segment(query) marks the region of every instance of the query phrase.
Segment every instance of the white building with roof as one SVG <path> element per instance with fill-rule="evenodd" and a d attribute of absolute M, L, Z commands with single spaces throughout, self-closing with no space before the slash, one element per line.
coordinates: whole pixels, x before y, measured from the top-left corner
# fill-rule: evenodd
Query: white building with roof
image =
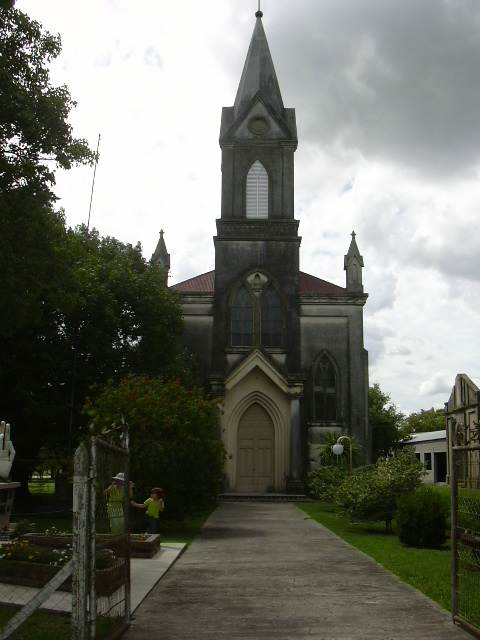
<path fill-rule="evenodd" d="M 429 484 L 438 483 L 445 483 L 447 479 L 447 455 L 446 430 L 439 430 L 437 431 L 425 432 L 412 434 L 409 440 L 403 442 L 404 446 L 411 446 L 415 447 L 415 452 L 418 459 L 424 464 L 426 471 L 424 482 Z"/>

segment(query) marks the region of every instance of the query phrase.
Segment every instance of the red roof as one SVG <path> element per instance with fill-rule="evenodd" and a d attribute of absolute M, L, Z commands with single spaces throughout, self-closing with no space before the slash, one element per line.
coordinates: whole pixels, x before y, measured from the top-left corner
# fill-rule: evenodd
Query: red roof
<path fill-rule="evenodd" d="M 300 294 L 325 294 L 342 295 L 345 293 L 345 289 L 316 277 L 299 271 L 299 290 Z M 181 293 L 204 293 L 213 294 L 214 290 L 215 272 L 211 271 L 173 285 L 170 288 Z"/>
<path fill-rule="evenodd" d="M 342 295 L 345 293 L 345 289 L 339 286 L 303 272 L 299 272 L 299 288 L 300 294 L 327 294 Z"/>
<path fill-rule="evenodd" d="M 169 288 L 182 293 L 209 293 L 213 294 L 214 290 L 215 271 L 211 271 L 206 273 L 173 285 Z"/>

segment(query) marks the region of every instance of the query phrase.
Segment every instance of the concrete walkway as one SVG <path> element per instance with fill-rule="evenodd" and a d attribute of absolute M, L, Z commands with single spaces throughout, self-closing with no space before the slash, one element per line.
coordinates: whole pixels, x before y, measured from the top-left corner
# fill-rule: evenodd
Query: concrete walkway
<path fill-rule="evenodd" d="M 472 640 L 472 635 L 452 623 L 450 614 L 414 589 L 402 583 L 370 558 L 352 548 L 326 529 L 309 518 L 293 504 L 249 503 L 221 503 L 208 520 L 201 533 L 152 590 L 135 612 L 130 629 L 122 636 L 126 640 L 143 640 L 147 638 L 162 640 L 267 640 L 313 639 L 324 640 Z"/>

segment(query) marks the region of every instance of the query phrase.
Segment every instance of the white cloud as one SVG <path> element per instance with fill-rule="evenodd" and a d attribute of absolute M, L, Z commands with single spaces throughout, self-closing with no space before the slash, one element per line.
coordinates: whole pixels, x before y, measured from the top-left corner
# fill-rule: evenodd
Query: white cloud
<path fill-rule="evenodd" d="M 442 396 L 447 400 L 453 384 L 450 376 L 448 372 L 440 372 L 435 374 L 430 378 L 420 384 L 419 391 L 420 395 L 425 396 Z"/>

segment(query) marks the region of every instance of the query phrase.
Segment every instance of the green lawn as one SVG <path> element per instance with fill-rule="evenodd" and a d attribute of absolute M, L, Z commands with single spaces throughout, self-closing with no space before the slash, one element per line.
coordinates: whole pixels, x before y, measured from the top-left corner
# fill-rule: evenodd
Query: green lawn
<path fill-rule="evenodd" d="M 416 588 L 447 610 L 451 612 L 451 575 L 450 571 L 451 555 L 450 543 L 446 542 L 444 549 L 440 550 L 419 549 L 403 546 L 395 534 L 385 532 L 385 523 L 360 523 L 352 524 L 348 518 L 335 513 L 332 506 L 321 503 L 301 504 L 297 506 L 316 521 L 323 525 L 348 543 L 372 557 L 389 571 L 405 582 Z"/>

